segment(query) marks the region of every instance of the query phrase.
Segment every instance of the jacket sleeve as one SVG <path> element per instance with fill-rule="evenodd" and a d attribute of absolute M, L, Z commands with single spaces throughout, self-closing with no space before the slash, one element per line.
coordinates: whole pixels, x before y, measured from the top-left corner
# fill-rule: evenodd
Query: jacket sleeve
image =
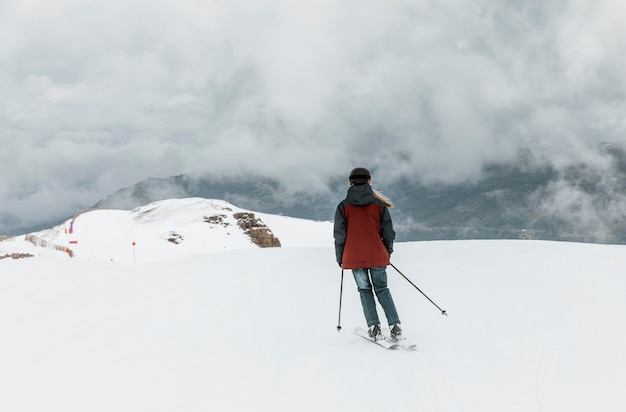
<path fill-rule="evenodd" d="M 384 206 L 381 211 L 381 217 L 380 215 L 381 223 L 381 236 L 383 243 L 387 250 L 390 256 L 393 252 L 393 246 L 395 238 L 395 232 L 393 228 L 392 220 L 387 206 Z"/>
<path fill-rule="evenodd" d="M 346 222 L 344 214 L 340 204 L 337 208 L 335 213 L 334 226 L 334 238 L 336 257 L 337 262 L 341 266 L 342 262 L 342 258 L 346 240 L 347 233 Z"/>

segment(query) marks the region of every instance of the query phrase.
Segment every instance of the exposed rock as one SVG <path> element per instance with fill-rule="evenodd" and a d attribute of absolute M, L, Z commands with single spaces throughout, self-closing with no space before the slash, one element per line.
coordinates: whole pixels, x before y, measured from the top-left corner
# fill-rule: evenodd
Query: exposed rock
<path fill-rule="evenodd" d="M 7 258 L 18 259 L 33 257 L 34 255 L 27 253 L 13 253 L 9 254 L 6 254 L 2 256 L 0 256 L 0 260 Z"/>
<path fill-rule="evenodd" d="M 223 214 L 219 214 L 219 215 L 208 216 L 204 216 L 204 222 L 211 224 L 220 225 L 224 227 L 225 227 L 229 226 L 229 223 L 224 221 L 227 217 L 227 216 Z"/>
<path fill-rule="evenodd" d="M 184 240 L 183 236 L 175 232 L 171 232 L 166 236 L 168 241 L 175 244 L 180 244 Z"/>
<path fill-rule="evenodd" d="M 233 214 L 233 218 L 237 219 L 238 226 L 251 238 L 252 242 L 260 247 L 282 247 L 279 239 L 275 237 L 269 228 L 259 219 L 255 217 L 254 213 L 243 212 Z"/>

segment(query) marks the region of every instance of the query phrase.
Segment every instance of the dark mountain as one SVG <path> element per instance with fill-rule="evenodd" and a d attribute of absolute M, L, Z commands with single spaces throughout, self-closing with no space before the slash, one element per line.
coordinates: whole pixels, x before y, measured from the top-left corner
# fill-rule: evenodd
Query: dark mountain
<path fill-rule="evenodd" d="M 142 181 L 133 186 L 122 189 L 97 203 L 95 207 L 103 208 L 107 207 L 127 209 L 131 209 L 154 201 L 169 198 L 199 197 L 225 200 L 240 207 L 260 212 L 305 218 L 317 220 L 331 220 L 334 215 L 334 196 L 319 194 L 311 194 L 306 192 L 288 193 L 276 180 L 255 176 L 217 178 L 205 177 L 196 178 L 186 175 L 180 175 L 162 179 L 150 178 Z"/>
<path fill-rule="evenodd" d="M 573 164 L 559 170 L 551 166 L 529 166 L 528 159 L 523 158 L 515 164 L 493 164 L 485 167 L 481 181 L 446 185 L 429 185 L 406 178 L 398 179 L 378 188 L 396 203 L 392 213 L 399 240 L 472 239 L 515 239 L 521 236 L 541 239 L 609 243 L 626 243 L 626 220 L 623 215 L 626 205 L 626 153 L 621 145 L 602 145 L 598 162 Z M 223 199 L 240 207 L 262 212 L 319 220 L 333 220 L 336 204 L 345 196 L 346 180 L 338 179 L 328 182 L 328 190 L 324 193 L 290 193 L 275 180 L 254 176 L 231 178 L 191 177 L 186 174 L 163 179 L 147 179 L 113 194 L 98 203 L 95 207 L 112 207 L 128 209 L 154 201 L 167 198 L 198 197 Z"/>
<path fill-rule="evenodd" d="M 406 181 L 399 182 L 389 193 L 395 201 L 397 219 L 404 223 L 402 230 L 404 236 L 409 239 L 451 239 L 518 238 L 523 229 L 534 230 L 536 235 L 543 229 L 534 225 L 534 215 L 533 194 L 555 178 L 556 174 L 552 169 L 525 171 L 500 165 L 493 165 L 486 168 L 483 179 L 478 182 L 450 185 L 439 185 L 427 186 L 423 184 Z"/>

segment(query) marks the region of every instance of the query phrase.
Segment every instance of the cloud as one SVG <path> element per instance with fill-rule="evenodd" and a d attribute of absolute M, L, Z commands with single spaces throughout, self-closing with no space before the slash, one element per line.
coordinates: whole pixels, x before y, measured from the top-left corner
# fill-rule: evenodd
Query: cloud
<path fill-rule="evenodd" d="M 0 214 L 26 222 L 73 213 L 76 206 L 89 206 L 113 191 L 148 177 L 162 177 L 189 172 L 232 175 L 250 171 L 283 180 L 287 186 L 300 187 L 304 181 L 320 191 L 329 177 L 344 174 L 356 164 L 369 166 L 382 180 L 407 173 L 427 181 L 455 182 L 479 177 L 484 162 L 513 160 L 520 149 L 528 148 L 544 161 L 565 167 L 571 160 L 583 158 L 601 141 L 621 140 L 625 132 L 624 110 L 626 29 L 621 21 L 626 11 L 622 1 L 567 0 L 527 3 L 479 1 L 333 1 L 243 0 L 193 1 L 54 0 L 44 3 L 28 0 L 8 0 L 0 6 L 0 50 L 0 134 Z"/>
<path fill-rule="evenodd" d="M 619 242 L 623 240 L 623 235 L 626 224 L 623 213 L 626 204 L 623 163 L 607 161 L 584 165 L 572 166 L 561 171 L 557 179 L 546 186 L 535 191 L 530 197 L 531 202 L 534 206 L 534 220 L 547 222 L 553 226 L 558 226 L 557 232 L 565 239 L 577 240 L 584 239 L 591 241 L 603 243 Z M 620 148 L 622 157 L 624 152 Z"/>

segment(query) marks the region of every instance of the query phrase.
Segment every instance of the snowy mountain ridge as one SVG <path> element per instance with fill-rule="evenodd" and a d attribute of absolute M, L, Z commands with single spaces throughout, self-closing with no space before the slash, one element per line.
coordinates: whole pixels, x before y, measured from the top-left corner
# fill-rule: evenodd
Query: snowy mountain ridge
<path fill-rule="evenodd" d="M 22 252 L 32 248 L 22 243 L 27 242 L 48 246 L 57 246 L 56 250 L 66 251 L 74 257 L 128 263 L 141 259 L 162 260 L 215 252 L 263 247 L 304 247 L 327 246 L 332 243 L 332 222 L 321 222 L 254 212 L 236 206 L 222 200 L 198 198 L 186 198 L 157 201 L 131 210 L 101 209 L 91 209 L 77 213 L 72 218 L 53 228 L 26 235 L 26 241 L 20 238 L 3 244 L 12 246 L 10 253 Z M 40 249 L 34 249 L 39 256 L 43 253 Z M 0 241 L 0 253 L 4 249 Z M 149 249 L 150 253 L 142 253 Z"/>

